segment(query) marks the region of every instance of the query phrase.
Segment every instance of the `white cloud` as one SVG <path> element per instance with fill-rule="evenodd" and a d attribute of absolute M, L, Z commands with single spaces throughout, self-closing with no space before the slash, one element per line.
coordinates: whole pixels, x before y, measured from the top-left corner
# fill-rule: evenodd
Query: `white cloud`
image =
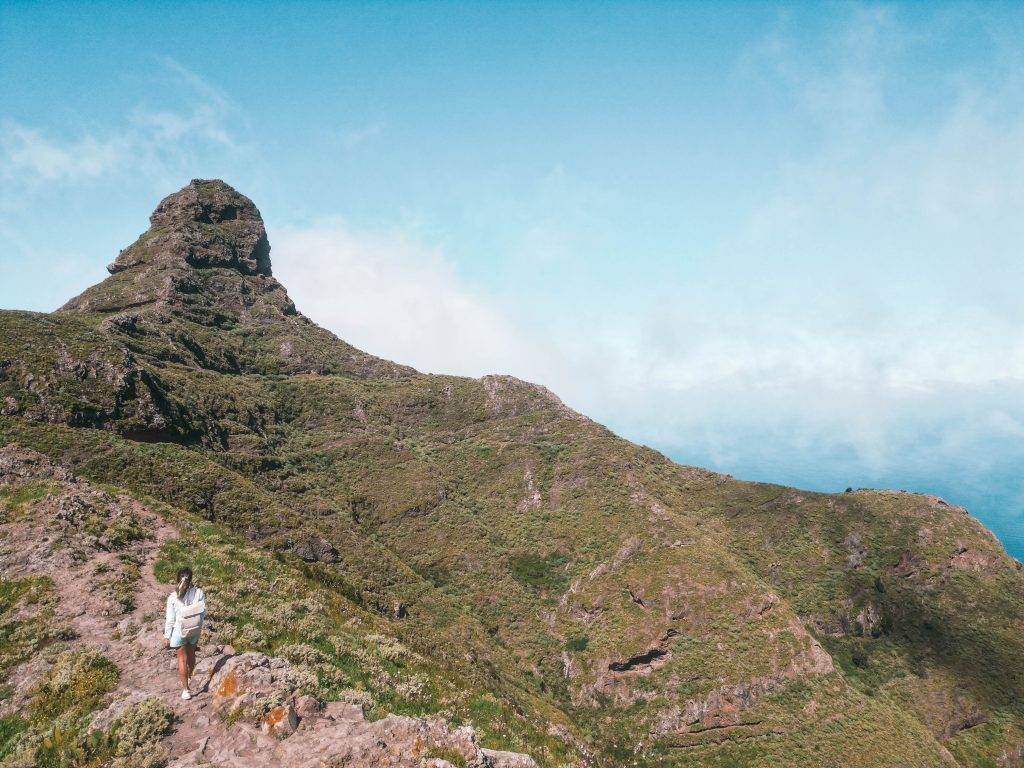
<path fill-rule="evenodd" d="M 171 76 L 172 84 L 166 95 L 176 97 L 180 103 L 175 107 L 156 109 L 141 106 L 132 111 L 123 124 L 100 131 L 83 131 L 69 135 L 48 134 L 10 118 L 0 122 L 0 178 L 5 181 L 4 207 L 15 201 L 21 192 L 42 189 L 52 192 L 54 185 L 78 183 L 127 175 L 146 177 L 163 186 L 179 183 L 185 169 L 202 153 L 212 148 L 220 151 L 239 152 L 245 148 L 228 127 L 236 109 L 222 92 L 197 74 L 167 56 L 157 59 L 164 73 Z"/>
<path fill-rule="evenodd" d="M 880 333 L 851 331 L 840 326 L 809 328 L 796 318 L 758 316 L 750 325 L 698 307 L 640 312 L 635 323 L 591 326 L 562 317 L 536 328 L 525 320 L 525 308 L 501 303 L 464 280 L 441 249 L 404 232 L 368 233 L 335 220 L 306 228 L 273 231 L 275 271 L 301 310 L 348 341 L 368 351 L 432 372 L 472 375 L 506 372 L 548 385 L 575 407 L 626 430 L 632 437 L 671 446 L 698 439 L 697 454 L 717 450 L 725 461 L 742 448 L 745 430 L 774 431 L 777 450 L 803 450 L 823 442 L 850 445 L 869 466 L 883 466 L 903 444 L 893 437 L 910 425 L 947 424 L 976 409 L 993 386 L 1016 386 L 1024 380 L 1024 329 L 973 321 L 937 330 L 901 327 Z M 985 412 L 985 430 L 1015 435 L 1021 415 L 1013 408 Z M 943 451 L 957 443 L 947 435 Z"/>
<path fill-rule="evenodd" d="M 9 182 L 16 179 L 29 179 L 37 183 L 65 182 L 100 176 L 121 165 L 123 156 L 128 149 L 128 143 L 123 136 L 111 136 L 100 138 L 87 135 L 62 143 L 44 136 L 41 132 L 12 120 L 4 120 L 0 125 L 0 177 Z"/>
<path fill-rule="evenodd" d="M 286 229 L 272 232 L 274 247 L 274 269 L 302 311 L 349 342 L 375 354 L 412 365 L 424 371 L 474 375 L 511 370 L 532 370 L 547 354 L 546 345 L 535 346 L 491 300 L 468 287 L 440 250 L 400 232 L 375 233 L 356 231 L 338 219 L 302 229 Z"/>

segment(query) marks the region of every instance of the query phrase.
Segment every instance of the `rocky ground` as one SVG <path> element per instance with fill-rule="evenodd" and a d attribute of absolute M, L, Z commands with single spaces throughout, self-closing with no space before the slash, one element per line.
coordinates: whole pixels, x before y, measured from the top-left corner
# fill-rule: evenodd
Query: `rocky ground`
<path fill-rule="evenodd" d="M 126 754 L 123 765 L 218 766 L 348 766 L 441 767 L 458 765 L 504 768 L 528 768 L 536 763 L 526 755 L 480 748 L 471 726 L 453 727 L 443 720 L 393 715 L 374 721 L 367 720 L 359 703 L 324 701 L 297 691 L 298 672 L 284 659 L 254 652 L 238 653 L 230 646 L 202 645 L 192 683 L 193 699 L 181 700 L 173 652 L 163 647 L 163 608 L 169 588 L 157 579 L 153 565 L 160 546 L 179 535 L 175 527 L 129 496 L 109 492 L 78 479 L 34 452 L 8 446 L 0 448 L 0 487 L 9 491 L 31 487 L 47 489 L 44 496 L 8 516 L 0 526 L 0 574 L 5 581 L 41 576 L 51 584 L 56 598 L 49 621 L 58 629 L 60 653 L 69 654 L 88 648 L 116 666 L 118 685 L 104 697 L 104 707 L 92 715 L 88 730 L 105 732 L 124 720 L 126 713 L 155 707 L 172 712 L 169 725 L 140 750 L 146 753 L 134 764 Z M 0 704 L 0 715 L 14 715 L 32 706 L 55 663 L 55 650 L 43 648 L 9 672 L 12 694 Z M 23 749 L 13 751 L 4 764 L 33 764 L 32 741 L 26 740 Z"/>

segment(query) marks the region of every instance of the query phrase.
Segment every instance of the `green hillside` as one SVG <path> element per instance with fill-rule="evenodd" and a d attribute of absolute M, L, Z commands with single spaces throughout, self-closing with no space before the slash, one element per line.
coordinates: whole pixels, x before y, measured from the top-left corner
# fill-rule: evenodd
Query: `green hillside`
<path fill-rule="evenodd" d="M 324 657 L 372 690 L 383 711 L 437 712 L 475 725 L 486 745 L 528 752 L 542 765 L 648 766 L 1024 766 L 1024 572 L 987 531 L 964 511 L 935 498 L 881 490 L 823 494 L 748 482 L 674 463 L 573 412 L 545 388 L 500 375 L 479 379 L 426 375 L 357 350 L 302 317 L 271 273 L 267 236 L 254 204 L 220 181 L 195 181 L 159 204 L 148 230 L 111 265 L 111 276 L 52 314 L 0 311 L 0 442 L 38 451 L 96 484 L 113 486 L 149 505 L 187 532 L 165 555 L 167 562 L 191 561 L 210 588 L 230 595 L 246 578 L 224 560 L 227 551 L 253 568 L 279 571 L 294 599 L 307 590 L 364 618 L 356 636 L 386 634 L 411 650 L 429 693 L 412 702 L 388 684 L 373 686 L 353 655 Z M 224 616 L 222 638 L 272 654 L 294 642 L 289 625 L 268 612 Z M 326 650 L 335 627 L 323 626 L 317 641 Z"/>

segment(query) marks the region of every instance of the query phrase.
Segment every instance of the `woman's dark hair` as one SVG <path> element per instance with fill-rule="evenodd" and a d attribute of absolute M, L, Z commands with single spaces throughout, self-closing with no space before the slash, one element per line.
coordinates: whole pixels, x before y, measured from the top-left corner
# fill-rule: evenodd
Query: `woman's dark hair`
<path fill-rule="evenodd" d="M 187 593 L 192 583 L 192 570 L 188 567 L 183 567 L 178 570 L 177 575 L 177 585 L 176 592 L 179 599 L 184 599 L 185 594 Z"/>

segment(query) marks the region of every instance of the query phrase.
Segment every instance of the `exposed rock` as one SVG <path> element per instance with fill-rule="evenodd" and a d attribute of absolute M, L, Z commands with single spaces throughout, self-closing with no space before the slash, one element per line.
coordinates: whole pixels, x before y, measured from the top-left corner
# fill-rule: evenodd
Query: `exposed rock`
<path fill-rule="evenodd" d="M 909 578 L 916 575 L 922 567 L 917 557 L 910 550 L 904 550 L 900 556 L 899 562 L 894 566 L 889 569 L 894 575 L 903 578 Z"/>
<path fill-rule="evenodd" d="M 169 768 L 196 768 L 210 764 L 227 768 L 251 768 L 255 766 L 281 766 L 285 768 L 305 768 L 309 766 L 343 766 L 349 768 L 422 768 L 431 753 L 439 751 L 458 757 L 462 764 L 471 768 L 536 768 L 536 763 L 526 755 L 479 748 L 474 730 L 467 726 L 453 728 L 441 720 L 391 715 L 374 722 L 367 722 L 361 713 L 347 712 L 345 717 L 333 717 L 329 704 L 322 717 L 302 724 L 301 728 L 286 736 L 274 737 L 243 723 L 226 732 L 215 732 L 193 752 L 172 762 Z"/>
<path fill-rule="evenodd" d="M 233 648 L 230 653 L 226 651 L 216 651 L 210 655 L 198 660 L 192 676 L 191 685 L 194 691 L 198 693 L 207 691 L 214 676 L 222 669 L 224 665 L 234 654 Z"/>
<path fill-rule="evenodd" d="M 120 254 L 109 268 L 111 276 L 66 303 L 60 311 L 111 313 L 99 326 L 114 339 L 146 339 L 160 343 L 167 359 L 220 371 L 239 372 L 246 370 L 297 373 L 339 373 L 392 378 L 415 374 L 414 369 L 362 353 L 301 316 L 283 287 L 272 275 L 269 244 L 261 215 L 251 200 L 220 180 L 196 180 L 161 201 L 150 218 L 150 228 Z M 254 347 L 243 349 L 223 339 L 212 341 L 201 329 L 242 326 L 259 327 L 265 334 Z"/>
<path fill-rule="evenodd" d="M 304 694 L 295 697 L 294 706 L 295 713 L 300 721 L 304 721 L 309 720 L 318 716 L 324 711 L 324 704 L 313 695 Z"/>
<path fill-rule="evenodd" d="M 844 542 L 848 553 L 847 560 L 847 564 L 850 569 L 858 569 L 864 566 L 867 549 L 862 543 L 860 535 L 856 533 L 850 533 L 846 538 Z"/>
<path fill-rule="evenodd" d="M 291 702 L 287 702 L 273 707 L 263 715 L 260 727 L 263 733 L 280 738 L 284 738 L 292 734 L 297 729 L 298 721 L 296 710 Z"/>
<path fill-rule="evenodd" d="M 528 756 L 520 753 L 486 749 L 482 749 L 483 763 L 487 768 L 536 768 L 536 764 L 534 760 Z"/>
<path fill-rule="evenodd" d="M 733 726 L 740 723 L 742 713 L 755 705 L 766 696 L 789 681 L 807 675 L 827 675 L 835 669 L 832 658 L 821 646 L 798 622 L 794 621 L 789 629 L 802 645 L 801 650 L 791 658 L 785 667 L 769 675 L 759 676 L 732 684 L 722 685 L 702 696 L 689 699 L 682 706 L 674 705 L 661 713 L 652 729 L 652 735 L 658 736 L 675 732 L 686 732 L 698 726 L 702 729 Z"/>
<path fill-rule="evenodd" d="M 325 704 L 322 711 L 323 717 L 329 720 L 347 722 L 361 722 L 365 718 L 363 709 L 360 705 L 346 701 L 330 701 Z"/>
<path fill-rule="evenodd" d="M 747 612 L 748 619 L 761 619 L 769 615 L 781 602 L 779 596 L 773 593 L 768 593 L 752 604 Z"/>
<path fill-rule="evenodd" d="M 337 549 L 328 541 L 321 537 L 310 534 L 294 540 L 290 544 L 290 550 L 307 562 L 315 562 L 334 563 L 339 561 L 339 555 Z"/>
<path fill-rule="evenodd" d="M 534 473 L 531 469 L 527 468 L 524 473 L 525 495 L 517 504 L 517 511 L 522 512 L 537 508 L 541 505 L 543 500 L 540 491 L 536 488 Z"/>
<path fill-rule="evenodd" d="M 669 658 L 671 642 L 679 634 L 676 630 L 668 629 L 659 639 L 655 645 L 622 661 L 614 661 L 608 664 L 609 671 L 621 673 L 629 673 L 637 675 L 646 675 L 666 662 Z"/>
<path fill-rule="evenodd" d="M 854 629 L 856 634 L 860 636 L 873 636 L 878 637 L 881 633 L 881 616 L 876 607 L 873 603 L 867 603 L 857 614 L 854 621 Z"/>
<path fill-rule="evenodd" d="M 977 549 L 969 548 L 964 542 L 959 542 L 955 552 L 950 558 L 949 565 L 953 570 L 980 572 L 1000 567 L 1000 560 L 997 554 L 984 552 Z"/>
<path fill-rule="evenodd" d="M 250 652 L 227 658 L 221 663 L 214 663 L 218 668 L 211 676 L 208 686 L 214 698 L 214 707 L 225 716 L 239 716 L 247 718 L 264 727 L 265 732 L 271 733 L 285 719 L 294 719 L 294 709 L 289 713 L 280 711 L 279 707 L 291 707 L 290 700 L 293 691 L 291 685 L 291 665 L 285 660 L 254 652 Z"/>
<path fill-rule="evenodd" d="M 158 375 L 142 367 L 130 350 L 102 344 L 90 349 L 71 349 L 62 342 L 57 344 L 49 367 L 31 369 L 21 362 L 7 371 L 14 381 L 22 384 L 22 401 L 15 403 L 18 415 L 29 419 L 80 427 L 115 429 L 127 435 L 142 439 L 160 438 L 170 441 L 185 441 L 194 431 L 189 418 L 167 395 L 167 388 Z"/>
<path fill-rule="evenodd" d="M 23 448 L 16 444 L 10 444 L 0 448 L 0 484 L 11 483 L 28 479 L 53 479 L 60 482 L 67 482 L 72 480 L 72 474 L 65 469 L 54 464 L 46 457 L 35 451 Z"/>
<path fill-rule="evenodd" d="M 108 269 L 113 277 L 68 302 L 63 310 L 122 312 L 136 306 L 162 302 L 172 306 L 197 308 L 210 300 L 212 290 L 222 302 L 230 299 L 224 311 L 247 312 L 252 309 L 261 312 L 272 306 L 282 314 L 294 314 L 294 306 L 278 283 L 271 277 L 270 248 L 261 216 L 252 201 L 221 181 L 196 180 L 160 202 L 150 218 L 151 227 L 134 244 L 123 250 Z M 194 269 L 214 269 L 222 271 L 200 275 Z M 251 279 L 243 284 L 241 276 Z"/>
<path fill-rule="evenodd" d="M 569 408 L 552 392 L 544 386 L 527 382 L 510 375 L 484 375 L 480 380 L 486 394 L 485 408 L 494 416 L 510 417 L 553 407 L 563 414 L 579 420 L 587 420 L 585 417 Z"/>

